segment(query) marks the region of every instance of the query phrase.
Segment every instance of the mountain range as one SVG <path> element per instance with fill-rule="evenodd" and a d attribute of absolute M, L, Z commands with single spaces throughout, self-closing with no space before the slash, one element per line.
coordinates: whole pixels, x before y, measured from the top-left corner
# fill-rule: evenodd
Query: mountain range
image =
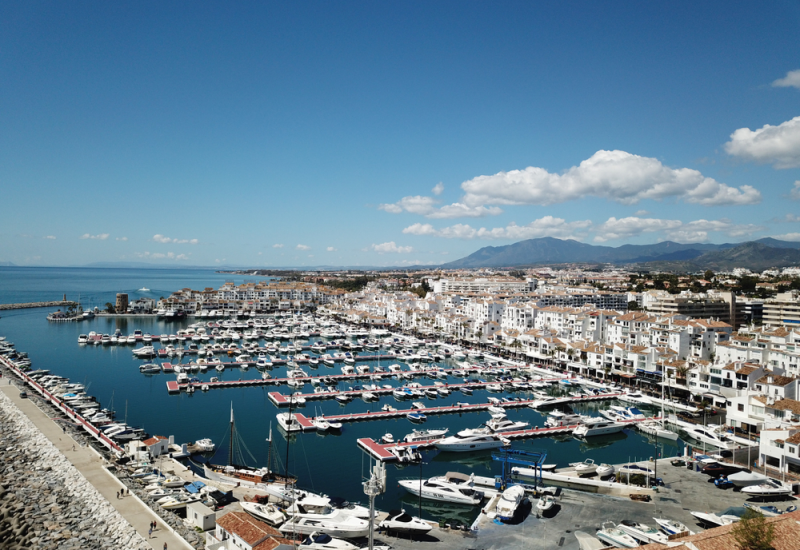
<path fill-rule="evenodd" d="M 694 271 L 706 269 L 724 270 L 741 267 L 759 271 L 772 267 L 785 267 L 800 264 L 800 242 L 781 241 L 773 238 L 765 238 L 750 242 L 721 244 L 699 243 L 684 244 L 668 241 L 647 245 L 625 245 L 614 247 L 587 244 L 569 239 L 565 240 L 547 237 L 521 241 L 510 245 L 495 247 L 484 247 L 468 256 L 440 266 L 447 269 L 491 267 L 509 267 L 551 264 L 578 263 L 608 263 L 622 265 L 635 264 L 646 268 L 681 271 Z"/>

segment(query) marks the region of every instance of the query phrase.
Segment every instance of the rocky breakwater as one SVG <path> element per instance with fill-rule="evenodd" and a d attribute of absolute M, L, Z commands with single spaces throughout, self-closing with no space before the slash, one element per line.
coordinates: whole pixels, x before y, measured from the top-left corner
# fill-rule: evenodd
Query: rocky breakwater
<path fill-rule="evenodd" d="M 144 550 L 152 548 L 93 486 L 77 470 L 6 396 L 0 392 L 0 441 L 4 442 L 0 450 L 0 549 L 27 549 L 116 548 L 121 549 Z"/>

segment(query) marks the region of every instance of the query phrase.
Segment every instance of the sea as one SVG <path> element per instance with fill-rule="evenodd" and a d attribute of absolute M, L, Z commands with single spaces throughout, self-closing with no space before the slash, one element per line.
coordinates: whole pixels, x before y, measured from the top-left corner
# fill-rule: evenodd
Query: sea
<path fill-rule="evenodd" d="M 207 392 L 168 394 L 166 384 L 175 374 L 141 374 L 138 368 L 143 362 L 131 353 L 133 346 L 79 346 L 77 336 L 91 332 L 128 334 L 137 329 L 153 334 L 172 334 L 196 321 L 190 318 L 180 321 L 164 321 L 153 318 L 101 317 L 79 322 L 47 322 L 46 315 L 57 308 L 0 311 L 0 334 L 29 354 L 34 369 L 45 369 L 86 385 L 88 393 L 116 412 L 118 418 L 153 435 L 173 436 L 176 444 L 210 437 L 218 445 L 215 455 L 197 459 L 191 466 L 197 468 L 200 460 L 226 464 L 231 442 L 229 438 L 231 410 L 235 418 L 234 458 L 256 468 L 268 464 L 298 477 L 299 487 L 366 504 L 362 484 L 369 476 L 372 459 L 355 442 L 365 436 L 376 440 L 390 432 L 397 441 L 416 428 L 447 428 L 451 435 L 462 429 L 477 427 L 490 419 L 487 411 L 429 416 L 424 425 L 414 424 L 404 418 L 346 423 L 340 433 L 307 433 L 286 435 L 278 428 L 275 416 L 280 411 L 268 398 L 268 391 L 291 393 L 288 386 L 214 389 Z M 68 299 L 80 302 L 84 309 L 104 308 L 106 303 L 114 303 L 117 293 L 127 293 L 130 299 L 165 297 L 182 288 L 217 288 L 229 280 L 237 284 L 265 279 L 260 277 L 218 273 L 210 269 L 151 269 L 0 267 L 0 304 Z M 502 474 L 502 463 L 493 459 L 491 451 L 472 453 L 441 453 L 426 451 L 422 464 L 403 467 L 387 465 L 387 491 L 375 499 L 378 510 L 403 509 L 431 520 L 471 522 L 477 515 L 478 508 L 418 500 L 396 484 L 399 479 L 420 479 L 452 472 L 493 477 Z M 567 436 L 514 441 L 513 449 L 546 453 L 545 461 L 562 467 L 591 457 L 596 463 L 618 463 L 683 454 L 683 441 L 656 440 L 633 429 L 586 442 Z M 409 408 L 410 402 L 399 403 L 390 395 L 370 404 L 357 399 L 343 406 L 334 400 L 311 402 L 297 410 L 310 417 L 316 414 L 345 414 L 380 409 L 386 402 L 398 408 Z M 504 396 L 477 389 L 471 397 L 455 392 L 446 397 L 422 400 L 435 407 L 458 402 L 485 403 L 489 396 Z M 252 367 L 248 370 L 227 369 L 223 375 L 214 370 L 196 374 L 202 381 L 218 375 L 221 379 L 260 378 L 260 372 Z M 508 410 L 508 418 L 544 426 L 544 415 L 526 407 Z M 321 364 L 316 368 L 301 366 L 310 374 L 340 374 L 340 365 L 330 368 Z M 582 404 L 576 411 L 597 416 L 597 410 L 615 403 Z M 284 376 L 286 367 L 274 367 L 272 377 Z M 380 382 L 401 385 L 403 381 L 390 379 Z M 417 378 L 424 385 L 433 385 L 433 380 Z M 300 391 L 311 393 L 313 387 L 309 384 Z M 442 382 L 457 383 L 462 379 L 451 378 Z M 396 361 L 380 361 L 384 368 Z M 526 398 L 524 392 L 507 395 Z"/>

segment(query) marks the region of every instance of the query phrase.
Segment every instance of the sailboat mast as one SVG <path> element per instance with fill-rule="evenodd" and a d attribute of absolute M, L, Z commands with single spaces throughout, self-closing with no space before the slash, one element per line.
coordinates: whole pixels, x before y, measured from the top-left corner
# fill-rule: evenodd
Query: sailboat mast
<path fill-rule="evenodd" d="M 228 461 L 228 466 L 232 465 L 232 461 L 234 440 L 234 418 L 232 404 L 231 402 L 230 430 L 229 448 Z"/>
<path fill-rule="evenodd" d="M 269 443 L 268 448 L 268 455 L 267 468 L 270 473 L 272 473 L 272 466 L 271 468 L 272 462 L 271 456 L 272 454 L 272 427 L 270 422 L 270 426 L 268 442 Z"/>

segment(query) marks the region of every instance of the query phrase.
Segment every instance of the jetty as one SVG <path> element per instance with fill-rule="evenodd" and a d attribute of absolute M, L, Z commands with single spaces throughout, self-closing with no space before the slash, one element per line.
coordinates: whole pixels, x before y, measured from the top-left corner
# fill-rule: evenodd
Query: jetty
<path fill-rule="evenodd" d="M 30 309 L 31 308 L 58 307 L 62 307 L 66 308 L 71 306 L 76 308 L 80 303 L 72 301 L 60 300 L 62 301 L 31 302 L 25 303 L 4 304 L 0 304 L 0 311 L 5 310 Z"/>
<path fill-rule="evenodd" d="M 383 462 L 397 461 L 397 456 L 390 450 L 399 447 L 429 448 L 434 446 L 441 438 L 410 442 L 401 441 L 392 443 L 380 443 L 371 438 L 359 438 L 356 444 L 374 458 Z M 533 438 L 572 433 L 580 424 L 552 427 L 537 427 L 520 430 L 499 432 L 496 434 L 508 440 Z M 648 420 L 659 420 L 661 417 L 652 417 L 641 420 L 627 420 L 622 422 L 630 425 Z M 337 417 L 324 417 L 328 420 Z"/>

